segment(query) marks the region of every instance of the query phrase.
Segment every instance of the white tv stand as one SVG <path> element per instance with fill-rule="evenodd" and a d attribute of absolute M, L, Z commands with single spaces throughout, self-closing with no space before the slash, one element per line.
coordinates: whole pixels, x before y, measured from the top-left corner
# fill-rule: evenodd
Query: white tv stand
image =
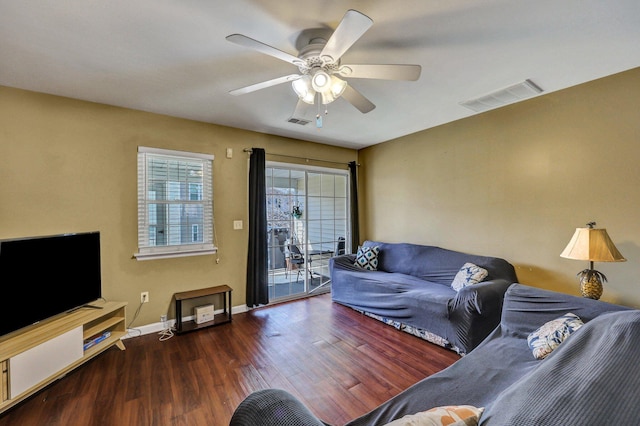
<path fill-rule="evenodd" d="M 92 303 L 93 307 L 84 307 L 69 313 L 58 315 L 19 332 L 12 333 L 0 338 L 0 414 L 20 402 L 114 345 L 123 351 L 125 347 L 121 340 L 126 333 L 125 302 L 107 302 L 97 301 Z M 83 345 L 86 340 L 93 336 L 110 331 L 110 337 L 84 350 Z"/>

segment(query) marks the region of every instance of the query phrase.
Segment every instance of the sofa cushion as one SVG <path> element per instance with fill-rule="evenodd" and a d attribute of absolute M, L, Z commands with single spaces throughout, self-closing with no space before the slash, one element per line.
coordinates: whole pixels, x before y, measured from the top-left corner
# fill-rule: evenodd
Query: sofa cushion
<path fill-rule="evenodd" d="M 530 334 L 527 339 L 528 344 L 536 359 L 543 359 L 547 356 L 563 342 L 571 334 L 580 328 L 584 323 L 578 316 L 572 313 L 568 313 L 558 318 L 549 321 Z"/>
<path fill-rule="evenodd" d="M 463 288 L 470 285 L 476 284 L 480 282 L 486 278 L 488 274 L 487 270 L 467 261 L 460 269 L 457 273 L 452 282 L 451 286 L 454 290 L 458 291 Z"/>
<path fill-rule="evenodd" d="M 354 308 L 416 326 L 428 320 L 434 325 L 428 330 L 447 338 L 449 333 L 448 317 L 449 313 L 447 303 L 456 293 L 450 287 L 426 283 L 418 278 L 408 275 L 396 273 L 388 273 L 380 271 L 367 271 L 362 278 L 363 272 L 346 271 L 342 274 L 343 286 L 337 290 L 337 297 L 349 299 L 344 303 Z"/>
<path fill-rule="evenodd" d="M 359 267 L 363 269 L 375 271 L 378 267 L 378 262 L 379 246 L 368 246 L 370 247 L 359 246 L 357 252 L 355 262 L 354 264 Z"/>
<path fill-rule="evenodd" d="M 405 416 L 386 424 L 386 426 L 474 426 L 478 424 L 478 420 L 483 410 L 484 409 L 468 405 L 460 405 L 458 406 L 446 406 L 436 407 L 429 410 Z"/>

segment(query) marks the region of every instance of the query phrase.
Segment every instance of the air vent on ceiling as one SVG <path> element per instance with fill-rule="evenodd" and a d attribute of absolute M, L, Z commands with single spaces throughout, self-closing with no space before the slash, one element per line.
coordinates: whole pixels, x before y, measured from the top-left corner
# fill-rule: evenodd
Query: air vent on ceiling
<path fill-rule="evenodd" d="M 491 93 L 459 104 L 476 112 L 482 112 L 532 97 L 544 91 L 537 85 L 528 79 L 525 81 Z"/>
<path fill-rule="evenodd" d="M 292 117 L 287 120 L 290 123 L 302 125 L 306 125 L 310 123 L 311 121 L 309 120 Z"/>

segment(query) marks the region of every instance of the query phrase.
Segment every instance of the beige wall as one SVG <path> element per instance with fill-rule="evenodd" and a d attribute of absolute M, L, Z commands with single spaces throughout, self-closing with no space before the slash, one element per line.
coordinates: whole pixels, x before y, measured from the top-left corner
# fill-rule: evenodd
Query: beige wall
<path fill-rule="evenodd" d="M 247 240 L 247 189 L 248 155 L 241 150 L 252 147 L 263 147 L 268 152 L 346 162 L 355 160 L 358 154 L 353 150 L 337 148 L 159 115 L 57 97 L 4 87 L 0 88 L 0 238 L 8 238 L 99 230 L 101 234 L 102 252 L 103 294 L 107 299 L 128 301 L 128 320 L 133 319 L 142 291 L 150 291 L 150 302 L 144 305 L 133 327 L 158 322 L 162 313 L 174 318 L 172 296 L 175 292 L 223 284 L 233 287 L 233 305 L 245 304 L 245 287 Z M 220 263 L 216 264 L 214 255 L 160 260 L 138 261 L 131 258 L 137 250 L 137 219 L 136 154 L 138 145 L 214 154 L 214 208 Z M 233 220 L 243 220 L 246 226 L 240 231 L 233 231 Z M 226 147 L 235 150 L 232 160 L 225 158 Z M 266 159 L 287 160 L 268 155 Z"/>
<path fill-rule="evenodd" d="M 368 148 L 359 152 L 363 228 L 360 238 L 385 241 L 422 243 L 475 253 L 504 257 L 515 265 L 521 283 L 579 295 L 575 274 L 588 266 L 588 262 L 565 259 L 558 257 L 576 228 L 594 220 L 608 231 L 615 244 L 628 261 L 623 263 L 596 263 L 595 268 L 609 277 L 602 299 L 640 306 L 640 115 L 640 68 L 627 72 L 536 98 Z"/>

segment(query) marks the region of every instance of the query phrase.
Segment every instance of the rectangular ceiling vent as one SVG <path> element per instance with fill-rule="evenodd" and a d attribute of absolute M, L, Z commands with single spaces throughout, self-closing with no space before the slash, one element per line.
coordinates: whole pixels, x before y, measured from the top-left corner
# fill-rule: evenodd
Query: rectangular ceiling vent
<path fill-rule="evenodd" d="M 528 79 L 525 81 L 491 93 L 459 104 L 476 112 L 482 112 L 533 97 L 544 91 L 537 85 Z"/>
<path fill-rule="evenodd" d="M 303 119 L 292 117 L 287 120 L 290 123 L 302 125 L 306 125 L 310 123 L 310 120 Z"/>

